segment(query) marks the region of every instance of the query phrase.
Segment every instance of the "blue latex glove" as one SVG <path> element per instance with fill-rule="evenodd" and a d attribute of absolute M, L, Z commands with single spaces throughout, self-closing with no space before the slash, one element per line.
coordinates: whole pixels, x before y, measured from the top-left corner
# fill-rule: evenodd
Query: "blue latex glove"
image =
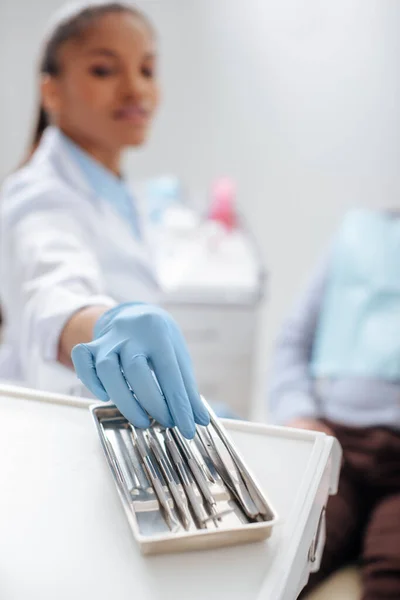
<path fill-rule="evenodd" d="M 151 305 L 136 303 L 126 303 L 113 308 L 99 318 L 94 329 L 94 338 L 92 342 L 75 346 L 72 351 L 72 360 L 78 377 L 93 394 L 105 401 L 111 399 L 126 418 L 137 427 L 145 428 L 150 425 L 149 415 L 165 427 L 172 427 L 176 425 L 185 437 L 192 438 L 195 433 L 195 424 L 208 425 L 209 415 L 198 393 L 190 358 L 184 339 L 177 325 L 170 315 L 160 308 Z"/>

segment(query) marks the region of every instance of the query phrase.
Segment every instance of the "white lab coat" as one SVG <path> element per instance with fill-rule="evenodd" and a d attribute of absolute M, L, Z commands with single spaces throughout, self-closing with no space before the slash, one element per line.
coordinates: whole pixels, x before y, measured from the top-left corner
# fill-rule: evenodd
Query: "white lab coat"
<path fill-rule="evenodd" d="M 4 184 L 0 206 L 1 214 L 1 244 L 2 250 L 0 292 L 5 321 L 0 363 L 0 377 L 19 381 L 33 387 L 61 393 L 88 394 L 73 372 L 56 362 L 59 335 L 72 314 L 81 308 L 92 305 L 111 305 L 126 301 L 158 302 L 158 286 L 153 273 L 148 243 L 135 239 L 129 223 L 125 223 L 109 201 L 95 195 L 69 153 L 58 130 L 50 126 L 45 132 L 39 147 L 28 164 L 9 177 Z M 142 228 L 146 241 L 146 228 L 143 223 Z M 139 215 L 143 213 L 138 205 Z"/>

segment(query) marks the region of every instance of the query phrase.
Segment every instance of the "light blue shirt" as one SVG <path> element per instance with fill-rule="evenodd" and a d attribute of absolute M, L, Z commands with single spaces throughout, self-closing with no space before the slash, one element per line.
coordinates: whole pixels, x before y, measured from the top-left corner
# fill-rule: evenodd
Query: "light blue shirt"
<path fill-rule="evenodd" d="M 137 238 L 141 237 L 138 214 L 135 207 L 135 201 L 124 179 L 118 177 L 96 160 L 69 138 L 61 132 L 60 133 L 65 144 L 73 159 L 83 173 L 86 179 L 96 196 L 106 199 L 115 209 L 120 215 L 123 220 L 129 223 L 134 234 Z"/>
<path fill-rule="evenodd" d="M 269 390 L 268 405 L 269 413 L 272 421 L 279 424 L 286 424 L 295 418 L 326 418 L 336 422 L 359 427 L 382 426 L 400 430 L 400 380 L 390 380 L 386 377 L 362 374 L 322 375 L 316 376 L 311 367 L 319 322 L 330 279 L 333 256 L 332 250 L 324 258 L 310 279 L 308 286 L 283 327 L 274 354 Z M 396 332 L 399 332 L 399 323 L 395 325 Z"/>
<path fill-rule="evenodd" d="M 400 382 L 400 263 L 399 259 L 400 239 L 400 220 L 387 213 L 368 209 L 353 209 L 347 213 L 335 238 L 329 271 L 329 280 L 325 291 L 314 341 L 311 371 L 316 378 L 342 378 L 346 376 L 380 379 L 385 381 Z"/>

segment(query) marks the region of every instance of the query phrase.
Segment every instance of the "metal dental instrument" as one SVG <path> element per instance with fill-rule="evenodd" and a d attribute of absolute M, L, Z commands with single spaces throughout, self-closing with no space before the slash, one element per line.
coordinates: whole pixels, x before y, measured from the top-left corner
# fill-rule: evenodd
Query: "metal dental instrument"
<path fill-rule="evenodd" d="M 142 430 L 131 427 L 132 436 L 140 455 L 149 478 L 159 501 L 161 507 L 164 513 L 165 520 L 172 531 L 175 531 L 180 528 L 180 524 L 175 517 L 169 505 L 168 498 L 164 490 L 163 484 L 159 477 L 151 456 L 150 457 L 146 441 Z"/>
<path fill-rule="evenodd" d="M 241 461 L 235 449 L 229 441 L 223 429 L 220 425 L 214 413 L 210 410 L 210 420 L 212 425 L 231 457 L 235 467 L 236 472 L 238 472 L 244 483 L 245 487 L 253 502 L 255 504 L 260 515 L 264 517 L 270 517 L 270 513 L 268 509 L 265 505 L 262 497 L 259 491 L 252 481 L 248 474 L 241 468 Z"/>
<path fill-rule="evenodd" d="M 207 502 L 212 506 L 216 506 L 216 502 L 209 489 L 206 478 L 194 457 L 188 442 L 177 430 L 172 429 L 171 433 L 174 437 L 184 457 L 192 472 L 194 478 L 199 488 Z"/>
<path fill-rule="evenodd" d="M 184 528 L 188 530 L 192 523 L 190 512 L 183 492 L 179 488 L 176 482 L 167 457 L 164 453 L 153 427 L 147 430 L 150 447 L 153 451 L 155 457 L 158 462 L 159 466 L 166 481 L 181 517 Z"/>
<path fill-rule="evenodd" d="M 233 509 L 230 508 L 224 511 L 218 512 L 217 503 L 210 490 L 207 480 L 195 458 L 191 450 L 190 442 L 183 437 L 176 429 L 172 429 L 171 432 L 181 450 L 184 457 L 205 500 L 213 517 L 218 519 L 230 513 Z"/>
<path fill-rule="evenodd" d="M 170 529 L 162 515 L 159 508 L 159 502 L 154 497 L 154 491 L 152 500 L 149 496 L 148 491 L 140 491 L 140 496 L 145 496 L 141 500 L 154 506 L 150 512 L 152 516 L 150 521 L 154 526 L 157 522 L 157 526 L 160 532 L 169 532 Z M 128 484 L 125 478 L 120 465 L 114 452 L 114 448 L 106 436 L 104 437 L 111 463 L 114 467 L 115 475 L 124 489 L 128 490 Z M 149 522 L 146 516 L 150 513 L 148 512 L 137 511 L 135 507 L 136 502 L 132 496 L 130 493 L 129 501 L 134 510 L 139 529 L 144 535 L 148 534 L 148 528 Z"/>
<path fill-rule="evenodd" d="M 134 444 L 130 429 L 130 425 L 125 422 L 124 427 L 120 429 L 121 434 L 124 444 L 125 448 L 130 460 L 132 469 L 136 474 L 139 481 L 139 488 L 145 490 L 149 494 L 154 494 L 154 490 L 151 485 L 149 480 L 144 470 L 140 455 L 139 456 L 138 451 Z"/>
<path fill-rule="evenodd" d="M 124 474 L 119 464 L 115 454 L 114 449 L 111 443 L 107 437 L 105 437 L 105 439 L 107 447 L 111 460 L 112 463 L 114 467 L 118 477 L 120 481 L 127 490 L 129 490 L 129 486 Z"/>
<path fill-rule="evenodd" d="M 213 519 L 214 517 L 208 515 L 200 498 L 197 494 L 193 479 L 181 457 L 173 437 L 168 429 L 167 429 L 162 432 L 165 438 L 166 446 L 171 456 L 173 462 L 177 470 L 195 517 L 201 529 L 206 528 L 206 522 Z"/>
<path fill-rule="evenodd" d="M 107 431 L 107 438 L 117 462 L 119 466 L 120 471 L 122 471 L 123 479 L 128 490 L 132 494 L 136 493 L 140 484 L 138 479 L 131 467 L 123 449 L 123 443 L 120 432 L 116 429 L 110 427 Z"/>
<path fill-rule="evenodd" d="M 217 470 L 226 484 L 238 500 L 248 517 L 252 519 L 256 519 L 260 513 L 243 482 L 240 478 L 230 455 L 224 445 L 221 449 L 225 448 L 224 459 L 221 455 L 216 443 L 207 428 L 198 427 L 199 434 L 207 451 Z M 231 460 L 226 464 L 226 459 Z"/>
<path fill-rule="evenodd" d="M 218 482 L 215 476 L 215 470 L 214 472 L 214 476 L 205 460 L 203 455 L 199 448 L 198 443 L 200 443 L 197 434 L 196 434 L 194 439 L 191 441 L 190 446 L 191 450 L 205 477 L 211 484 L 217 484 Z"/>
<path fill-rule="evenodd" d="M 221 487 L 225 488 L 224 483 L 209 455 L 201 437 L 198 428 L 194 441 L 198 452 L 201 456 L 203 461 L 211 475 L 213 482 Z"/>

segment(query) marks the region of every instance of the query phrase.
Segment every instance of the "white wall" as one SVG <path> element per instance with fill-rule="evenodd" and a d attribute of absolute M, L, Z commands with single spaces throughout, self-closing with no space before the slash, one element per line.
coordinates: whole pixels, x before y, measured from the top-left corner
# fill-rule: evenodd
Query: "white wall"
<path fill-rule="evenodd" d="M 165 102 L 151 142 L 143 153 L 129 155 L 128 170 L 141 176 L 170 171 L 180 174 L 202 199 L 211 178 L 224 172 L 237 178 L 241 205 L 256 233 L 270 272 L 270 290 L 259 356 L 258 383 L 262 382 L 276 332 L 307 272 L 347 208 L 356 203 L 380 206 L 399 204 L 400 106 L 400 3 L 395 0 L 163 0 L 142 0 L 139 4 L 152 16 L 160 32 Z M 63 3 L 58 0 L 2 0 L 0 8 L 0 72 L 3 80 L 0 101 L 0 177 L 16 164 L 26 140 L 34 102 L 34 59 L 44 23 L 50 11 Z"/>

